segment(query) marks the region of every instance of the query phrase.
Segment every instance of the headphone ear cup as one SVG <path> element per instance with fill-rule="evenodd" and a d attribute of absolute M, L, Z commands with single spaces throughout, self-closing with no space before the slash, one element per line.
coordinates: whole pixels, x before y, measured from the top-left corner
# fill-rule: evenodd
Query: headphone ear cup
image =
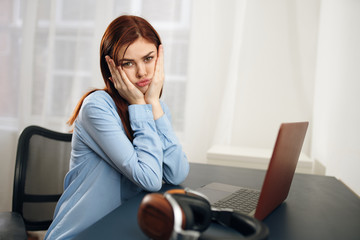
<path fill-rule="evenodd" d="M 161 240 L 168 240 L 172 233 L 174 225 L 174 218 L 173 211 L 172 207 L 165 197 L 161 194 L 156 193 L 152 193 L 145 196 L 142 201 L 139 208 L 138 213 L 138 223 L 143 232 L 152 239 Z"/>
<path fill-rule="evenodd" d="M 211 207 L 209 202 L 205 199 L 199 196 L 192 195 L 178 194 L 174 194 L 173 196 L 178 203 L 182 209 L 185 215 L 186 229 L 198 231 L 203 231 L 207 229 L 211 222 Z"/>

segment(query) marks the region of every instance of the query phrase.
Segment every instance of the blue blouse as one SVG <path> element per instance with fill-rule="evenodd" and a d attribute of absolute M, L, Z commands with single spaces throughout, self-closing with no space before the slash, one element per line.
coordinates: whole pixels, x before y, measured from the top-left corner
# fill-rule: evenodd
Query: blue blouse
<path fill-rule="evenodd" d="M 64 192 L 57 204 L 54 215 L 54 219 L 44 239 L 70 239 L 100 219 L 120 205 L 133 197 L 142 190 L 151 191 L 158 191 L 162 186 L 163 181 L 177 185 L 186 179 L 189 169 L 189 164 L 180 144 L 172 129 L 170 113 L 166 105 L 161 102 L 165 115 L 154 121 L 151 105 L 132 105 L 128 106 L 131 127 L 135 133 L 133 142 L 128 140 L 114 102 L 107 92 L 100 90 L 89 95 L 84 101 L 75 124 L 72 141 L 72 148 L 69 171 L 65 178 L 64 187 Z"/>

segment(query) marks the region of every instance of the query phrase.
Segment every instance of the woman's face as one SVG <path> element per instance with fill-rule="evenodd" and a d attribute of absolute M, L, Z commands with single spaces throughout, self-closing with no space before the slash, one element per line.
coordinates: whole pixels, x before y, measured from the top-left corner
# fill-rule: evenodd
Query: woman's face
<path fill-rule="evenodd" d="M 152 43 L 141 37 L 140 37 L 127 48 L 127 50 L 125 45 L 120 49 L 119 56 L 120 62 L 119 60 L 120 65 L 126 74 L 128 78 L 141 92 L 145 94 L 151 82 L 154 75 L 155 68 L 157 57 L 157 50 L 156 46 Z"/>

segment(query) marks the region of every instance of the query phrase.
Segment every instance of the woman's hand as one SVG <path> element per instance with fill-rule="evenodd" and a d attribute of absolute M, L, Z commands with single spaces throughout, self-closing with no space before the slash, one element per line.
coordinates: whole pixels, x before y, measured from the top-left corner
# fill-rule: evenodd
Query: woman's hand
<path fill-rule="evenodd" d="M 126 74 L 121 67 L 122 66 L 116 66 L 114 61 L 108 56 L 105 57 L 106 60 L 112 76 L 110 79 L 121 96 L 126 100 L 127 100 L 129 104 L 146 104 L 145 100 L 144 95 L 128 78 Z"/>
<path fill-rule="evenodd" d="M 145 94 L 145 99 L 146 103 L 151 104 L 152 104 L 159 101 L 161 89 L 162 89 L 164 80 L 164 58 L 163 47 L 164 46 L 160 45 L 158 51 L 158 55 L 155 67 L 155 70 L 154 75 L 148 89 Z"/>
<path fill-rule="evenodd" d="M 155 120 L 161 117 L 164 113 L 159 100 L 160 96 L 160 93 L 163 86 L 164 78 L 164 60 L 163 47 L 164 46 L 160 45 L 158 50 L 158 54 L 157 61 L 155 66 L 155 70 L 154 75 L 148 89 L 145 94 L 145 100 L 147 104 L 151 104 L 152 106 L 153 115 Z"/>

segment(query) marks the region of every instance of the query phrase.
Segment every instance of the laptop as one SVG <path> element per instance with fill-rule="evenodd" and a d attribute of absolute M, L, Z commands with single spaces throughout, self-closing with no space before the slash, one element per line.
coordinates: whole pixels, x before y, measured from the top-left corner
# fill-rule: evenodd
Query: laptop
<path fill-rule="evenodd" d="M 231 185 L 215 182 L 206 185 L 195 190 L 207 196 L 212 206 L 216 208 L 228 208 L 252 216 L 261 221 L 266 217 L 287 198 L 295 171 L 298 160 L 302 147 L 308 126 L 308 122 L 297 122 L 293 123 L 282 123 L 279 129 L 278 134 L 261 190 L 244 188 L 239 186 Z"/>

